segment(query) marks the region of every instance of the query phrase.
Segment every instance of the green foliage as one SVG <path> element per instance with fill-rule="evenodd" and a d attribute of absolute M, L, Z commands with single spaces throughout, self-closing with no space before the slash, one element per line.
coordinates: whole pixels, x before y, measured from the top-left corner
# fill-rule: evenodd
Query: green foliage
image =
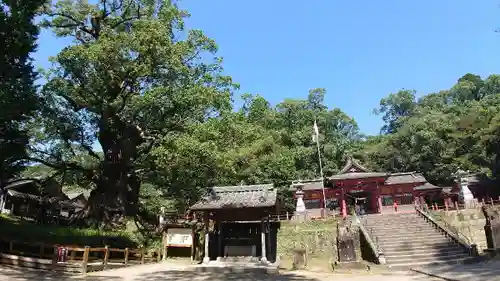
<path fill-rule="evenodd" d="M 0 236 L 3 239 L 10 239 L 30 243 L 61 244 L 101 247 L 104 245 L 121 248 L 129 247 L 134 248 L 140 244 L 138 240 L 128 232 L 122 231 L 103 231 L 95 229 L 85 228 L 66 227 L 62 226 L 36 224 L 29 222 L 15 219 L 0 214 Z"/>
<path fill-rule="evenodd" d="M 273 107 L 262 97 L 248 94 L 243 95 L 244 105 L 239 112 L 226 112 L 218 118 L 213 118 L 189 127 L 181 134 L 165 137 L 161 145 L 153 149 L 157 171 L 155 178 L 157 186 L 162 186 L 166 196 L 178 201 L 177 209 L 182 209 L 198 200 L 205 193 L 203 188 L 215 185 L 231 185 L 265 183 L 272 183 L 281 190 L 281 197 L 286 203 L 291 196 L 287 191 L 291 180 L 316 178 L 320 177 L 316 144 L 312 140 L 314 119 L 317 118 L 320 134 L 320 146 L 325 174 L 331 174 L 338 171 L 346 155 L 354 152 L 359 144 L 359 133 L 357 125 L 354 120 L 338 109 L 329 110 L 324 104 L 323 97 L 326 92 L 322 89 L 316 89 L 311 91 L 307 100 L 287 100 Z"/>
<path fill-rule="evenodd" d="M 198 30 L 184 30 L 183 19 L 188 15 L 171 1 L 126 0 L 118 1 L 104 0 L 94 4 L 73 0 L 64 0 L 45 6 L 42 26 L 52 29 L 57 36 L 73 38 L 74 43 L 63 50 L 51 60 L 54 66 L 45 73 L 46 83 L 40 91 L 46 104 L 41 117 L 33 131 L 42 133 L 35 134 L 37 143 L 32 152 L 37 161 L 53 168 L 62 173 L 70 171 L 78 175 L 78 181 L 85 182 L 93 189 L 85 215 L 101 220 L 111 219 L 112 210 L 121 210 L 122 214 L 132 217 L 138 214 L 141 183 L 156 181 L 154 158 L 149 154 L 164 138 L 168 139 L 186 130 L 192 125 L 218 116 L 222 112 L 231 109 L 231 93 L 235 86 L 230 78 L 222 74 L 221 59 L 215 56 L 217 44 Z M 93 148 L 95 141 L 100 145 L 104 153 L 100 156 Z"/>
<path fill-rule="evenodd" d="M 0 34 L 4 39 L 6 75 L 2 77 L 0 95 L 1 127 L 0 157 L 9 167 L 2 167 L 1 181 L 17 172 L 24 158 L 40 163 L 24 170 L 24 176 L 54 177 L 67 189 L 92 189 L 89 203 L 79 216 L 106 222 L 112 221 L 116 213 L 132 218 L 143 217 L 142 227 L 153 229 L 160 208 L 181 213 L 203 195 L 208 186 L 271 183 L 280 188 L 280 200 L 290 204 L 290 194 L 287 190 L 291 180 L 319 178 L 320 174 L 317 146 L 312 137 L 315 120 L 319 128 L 319 148 L 325 176 L 337 173 L 347 156 L 353 155 L 375 171 L 421 171 L 434 183 L 450 185 L 453 173 L 459 168 L 484 172 L 496 177 L 500 176 L 500 75 L 492 75 L 485 79 L 470 73 L 465 74 L 448 90 L 429 94 L 417 99 L 415 91 L 403 89 L 381 100 L 377 111 L 385 122 L 380 136 L 362 137 L 355 120 L 337 108 L 328 108 L 325 104 L 326 88 L 312 88 L 304 99 L 286 99 L 274 106 L 261 96 L 247 93 L 242 96 L 243 105 L 239 111 L 233 111 L 231 98 L 237 86 L 223 71 L 221 58 L 217 57 L 217 44 L 200 30 L 185 30 L 183 21 L 188 15 L 175 1 L 123 0 L 103 0 L 93 4 L 76 0 L 62 0 L 44 5 L 41 26 L 52 30 L 57 36 L 70 38 L 74 42 L 51 59 L 53 66 L 44 72 L 45 83 L 37 96 L 32 85 L 34 77 L 28 54 L 33 51 L 37 30 L 31 23 L 36 9 L 41 3 L 30 0 L 3 10 Z M 43 104 L 35 118 L 29 118 L 38 105 L 37 100 L 42 98 Z M 30 132 L 29 156 L 24 152 L 29 140 L 25 130 Z M 20 39 L 18 30 L 28 35 Z M 154 239 L 141 233 L 143 240 Z"/>
<path fill-rule="evenodd" d="M 376 138 L 370 138 L 364 144 L 363 151 L 373 166 L 378 166 L 379 170 L 400 171 L 422 171 L 430 181 L 440 184 L 450 184 L 454 174 L 459 168 L 476 172 L 482 172 L 494 176 L 498 176 L 499 131 L 500 88 L 497 75 L 492 75 L 483 81 L 480 77 L 469 73 L 460 78 L 457 83 L 449 90 L 427 95 L 415 101 L 413 91 L 402 91 L 395 95 L 391 95 L 381 101 L 381 107 L 378 111 L 384 113 L 385 126 L 387 134 Z"/>
<path fill-rule="evenodd" d="M 26 150 L 29 140 L 26 130 L 25 124 L 38 107 L 38 100 L 34 83 L 36 78 L 31 61 L 30 54 L 35 51 L 38 29 L 33 22 L 37 9 L 43 4 L 44 0 L 22 0 L 18 1 L 0 1 L 0 40 L 2 44 L 0 48 L 2 55 L 0 59 L 0 161 L 0 189 L 2 189 L 8 180 L 15 176 L 20 172 L 26 161 Z"/>

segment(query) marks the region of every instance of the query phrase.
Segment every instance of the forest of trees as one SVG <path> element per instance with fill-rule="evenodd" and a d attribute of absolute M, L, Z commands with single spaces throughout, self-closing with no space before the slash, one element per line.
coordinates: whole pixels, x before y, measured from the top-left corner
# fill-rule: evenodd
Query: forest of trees
<path fill-rule="evenodd" d="M 319 178 L 316 144 L 311 139 L 315 117 L 320 129 L 320 143 L 325 175 L 337 173 L 347 156 L 354 156 L 375 171 L 421 171 L 433 184 L 449 184 L 458 168 L 483 173 L 494 178 L 499 176 L 500 116 L 500 75 L 482 77 L 469 73 L 457 79 L 457 83 L 449 89 L 416 98 L 416 91 L 404 89 L 381 100 L 375 111 L 386 122 L 378 136 L 363 136 L 354 119 L 337 108 L 328 108 L 324 101 L 326 89 L 314 88 L 301 99 L 287 99 L 273 106 L 262 95 L 242 94 L 243 106 L 235 110 L 233 100 L 239 87 L 222 68 L 222 59 L 217 56 L 217 44 L 200 30 L 184 30 L 183 19 L 189 15 L 171 1 L 129 0 L 100 0 L 98 5 L 75 0 L 64 0 L 49 4 L 33 0 L 1 1 L 0 30 L 4 53 L 0 81 L 0 159 L 0 191 L 13 178 L 39 176 L 56 179 L 66 188 L 91 190 L 89 203 L 80 218 L 106 219 L 108 210 L 120 210 L 123 215 L 132 217 L 157 211 L 160 206 L 181 211 L 198 199 L 208 186 L 271 183 L 280 188 L 287 188 L 292 180 Z M 51 59 L 52 67 L 35 74 L 30 57 L 36 49 L 39 28 L 50 28 L 56 36 L 71 38 L 73 43 Z M 35 88 L 36 78 L 44 83 Z M 37 13 L 42 21 L 33 23 Z"/>

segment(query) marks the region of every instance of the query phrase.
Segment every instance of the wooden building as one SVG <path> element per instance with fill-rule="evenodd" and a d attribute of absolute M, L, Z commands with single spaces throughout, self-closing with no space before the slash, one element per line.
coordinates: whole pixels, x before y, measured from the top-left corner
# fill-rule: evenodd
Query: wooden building
<path fill-rule="evenodd" d="M 80 195 L 70 198 L 63 192 L 61 186 L 54 181 L 45 181 L 33 179 L 11 181 L 4 189 L 4 193 L 0 195 L 0 212 L 12 215 L 39 220 L 59 221 L 67 218 L 73 213 L 80 210 L 85 206 L 85 202 Z"/>
<path fill-rule="evenodd" d="M 277 232 L 280 223 L 272 219 L 271 215 L 276 214 L 277 208 L 277 190 L 271 185 L 247 185 L 243 186 L 210 187 L 208 193 L 203 199 L 192 206 L 189 210 L 203 213 L 205 244 L 203 263 L 207 263 L 213 260 L 222 260 L 227 257 L 248 257 L 259 258 L 260 262 L 264 264 L 276 262 Z"/>
<path fill-rule="evenodd" d="M 303 201 L 307 209 L 318 209 L 323 208 L 324 204 L 322 186 L 325 186 L 325 192 L 326 206 L 331 210 L 335 210 L 344 215 L 349 212 L 349 208 L 359 208 L 362 212 L 371 213 L 379 213 L 384 211 L 384 209 L 393 209 L 394 203 L 398 205 L 410 205 L 414 203 L 415 199 L 425 200 L 441 194 L 441 188 L 428 183 L 424 176 L 415 172 L 395 173 L 373 172 L 369 170 L 354 159 L 349 158 L 340 172 L 323 180 L 321 179 L 305 181 L 297 181 L 292 184 L 292 190 L 301 189 L 304 193 Z"/>

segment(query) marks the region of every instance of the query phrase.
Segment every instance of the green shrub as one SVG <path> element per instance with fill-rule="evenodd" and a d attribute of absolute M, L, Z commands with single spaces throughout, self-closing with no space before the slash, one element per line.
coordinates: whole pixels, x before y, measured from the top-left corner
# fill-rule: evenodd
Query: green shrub
<path fill-rule="evenodd" d="M 111 247 L 122 248 L 128 247 L 133 248 L 137 247 L 139 243 L 132 234 L 123 230 L 109 231 L 103 231 L 96 229 L 84 228 L 68 227 L 53 225 L 43 225 L 21 220 L 2 215 L 0 217 L 0 238 L 6 240 L 11 240 L 36 243 L 88 246 L 94 247 L 106 245 Z"/>

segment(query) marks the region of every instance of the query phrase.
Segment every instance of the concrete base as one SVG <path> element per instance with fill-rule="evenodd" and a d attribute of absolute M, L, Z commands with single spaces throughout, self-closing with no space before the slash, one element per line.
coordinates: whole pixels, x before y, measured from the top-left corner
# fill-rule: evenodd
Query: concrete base
<path fill-rule="evenodd" d="M 263 264 L 258 259 L 249 259 L 249 257 L 242 257 L 241 261 L 231 259 L 227 260 L 223 257 L 221 260 L 213 261 L 196 266 L 196 271 L 199 272 L 224 273 L 247 273 L 270 274 L 275 274 L 279 273 L 277 264 L 268 264 L 270 263 Z"/>
<path fill-rule="evenodd" d="M 332 262 L 331 264 L 333 271 L 344 271 L 359 270 L 363 270 L 370 271 L 370 266 L 362 262 L 354 261 L 356 262 L 342 262 L 342 263 L 335 261 L 336 262 Z"/>
<path fill-rule="evenodd" d="M 203 264 L 208 264 L 210 262 L 210 258 L 208 257 L 204 257 L 203 260 Z"/>

